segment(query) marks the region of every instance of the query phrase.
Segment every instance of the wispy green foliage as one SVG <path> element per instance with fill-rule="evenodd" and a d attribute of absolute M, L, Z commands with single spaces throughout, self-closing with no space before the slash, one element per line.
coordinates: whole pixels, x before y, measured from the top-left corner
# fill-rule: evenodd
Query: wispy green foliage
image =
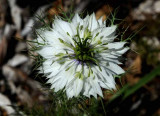
<path fill-rule="evenodd" d="M 28 109 L 27 107 L 23 108 L 23 113 L 27 115 L 28 116 L 78 116 L 94 116 L 98 115 L 100 116 L 105 114 L 105 109 L 102 109 L 103 100 L 98 100 L 94 98 L 89 98 L 91 99 L 84 97 L 80 97 L 69 99 L 67 97 L 63 92 L 64 91 L 60 91 L 56 93 L 55 92 L 50 94 L 49 97 L 49 101 L 46 101 L 46 104 L 42 105 L 40 105 L 40 103 L 35 104 L 33 107 L 34 108 Z M 103 112 L 99 112 L 99 110 L 101 111 Z M 102 104 L 100 103 L 101 101 L 102 103 Z"/>
<path fill-rule="evenodd" d="M 69 8 L 68 12 L 64 12 L 62 8 L 59 8 L 60 14 L 58 17 L 59 17 L 63 20 L 69 22 L 71 22 L 72 19 L 75 14 L 73 10 L 73 6 L 72 4 L 70 8 Z"/>

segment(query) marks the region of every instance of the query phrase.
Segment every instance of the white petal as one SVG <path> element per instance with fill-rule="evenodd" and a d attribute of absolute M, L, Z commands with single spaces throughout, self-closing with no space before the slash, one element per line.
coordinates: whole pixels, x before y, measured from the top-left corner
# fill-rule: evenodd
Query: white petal
<path fill-rule="evenodd" d="M 103 83 L 105 82 L 100 81 L 99 82 L 101 87 L 107 89 L 111 89 L 107 86 L 108 85 Z"/>
<path fill-rule="evenodd" d="M 123 64 L 119 61 L 117 60 L 119 59 L 106 58 L 108 57 L 104 58 L 100 60 L 100 65 L 104 66 L 108 66 L 108 63 L 111 62 L 115 63 L 116 64 Z M 99 57 L 99 59 L 100 59 L 100 58 Z"/>
<path fill-rule="evenodd" d="M 118 74 L 123 74 L 125 71 L 119 66 L 118 65 L 111 62 L 109 62 L 109 66 L 106 67 L 111 70 L 117 74 L 120 75 Z"/>
<path fill-rule="evenodd" d="M 118 58 L 118 57 L 109 53 L 108 53 L 103 52 L 98 55 L 101 55 L 102 57 L 113 58 Z"/>
<path fill-rule="evenodd" d="M 68 79 L 63 77 L 66 75 L 61 74 L 63 75 L 58 76 L 61 78 L 57 81 L 59 82 L 54 83 L 56 84 L 56 88 L 55 91 L 58 91 L 62 89 L 63 89 L 66 84 L 67 80 Z M 56 89 L 57 89 L 58 90 L 56 90 Z"/>
<path fill-rule="evenodd" d="M 53 50 L 54 52 L 54 48 L 49 46 L 46 46 L 41 49 L 42 50 L 37 51 L 39 54 L 45 58 L 53 58 L 54 57 L 53 52 L 54 54 Z"/>
<path fill-rule="evenodd" d="M 85 81 L 84 85 L 84 89 L 83 92 L 84 90 L 83 95 L 84 95 L 88 97 L 90 97 L 89 90 L 91 87 L 88 81 L 88 79 L 85 79 L 87 80 L 83 80 Z"/>
<path fill-rule="evenodd" d="M 84 30 L 87 26 L 88 28 L 89 22 L 88 21 L 90 17 L 89 16 L 88 14 L 84 19 L 83 22 L 83 24 Z"/>
<path fill-rule="evenodd" d="M 56 76 L 51 78 L 46 82 L 51 84 L 51 89 L 55 88 L 55 84 L 53 83 L 55 83 L 59 80 L 60 80 L 59 76 Z"/>
<path fill-rule="evenodd" d="M 99 35 L 104 36 L 106 36 L 104 37 L 108 36 L 116 31 L 117 26 L 112 26 L 110 27 L 106 27 L 103 29 L 101 34 Z"/>
<path fill-rule="evenodd" d="M 101 16 L 98 20 L 99 26 L 103 26 L 103 17 Z"/>
<path fill-rule="evenodd" d="M 98 83 L 98 81 L 96 77 L 94 80 L 93 78 L 92 85 L 91 83 L 93 90 L 94 88 L 94 91 L 102 97 L 103 97 L 102 91 Z"/>
<path fill-rule="evenodd" d="M 83 80 L 78 78 L 74 81 L 73 89 L 76 97 L 77 96 L 78 96 L 81 91 L 83 87 Z"/>
<path fill-rule="evenodd" d="M 119 51 L 117 51 L 117 53 L 122 54 L 123 54 L 129 50 L 129 48 L 127 47 Z"/>
<path fill-rule="evenodd" d="M 72 22 L 75 26 L 76 25 L 81 22 L 82 22 L 82 20 L 78 14 L 79 13 L 76 13 L 72 20 Z"/>
<path fill-rule="evenodd" d="M 76 34 L 73 32 L 76 32 L 72 30 L 72 28 L 71 24 L 62 20 L 60 20 L 56 19 L 54 22 L 54 27 L 53 27 L 58 33 L 58 34 L 63 36 L 64 37 L 60 39 L 63 39 L 67 42 L 71 42 L 73 44 L 74 43 L 72 39 L 72 36 Z"/>
<path fill-rule="evenodd" d="M 90 16 L 89 23 L 89 27 L 88 27 L 90 31 L 92 31 L 97 28 L 98 28 L 98 23 L 95 16 L 95 13 L 94 13 Z"/>
<path fill-rule="evenodd" d="M 114 41 L 114 40 L 117 36 L 116 37 L 113 33 L 113 36 L 107 37 L 103 37 L 102 40 L 103 43 L 110 43 Z"/>
<path fill-rule="evenodd" d="M 82 65 L 80 64 L 78 64 L 76 70 L 76 72 L 81 72 L 82 70 Z"/>
<path fill-rule="evenodd" d="M 69 86 L 66 91 L 66 93 L 68 97 L 68 98 L 72 98 L 74 95 L 73 86 Z"/>
<path fill-rule="evenodd" d="M 115 83 L 115 81 L 113 77 L 110 72 L 106 72 L 108 71 L 103 67 L 101 67 L 102 71 L 101 72 L 97 69 L 93 69 L 96 70 L 98 70 L 97 77 L 99 77 L 99 79 L 105 83 L 106 83 L 106 84 L 111 90 L 110 86 L 108 86 L 109 84 L 114 85 Z"/>
<path fill-rule="evenodd" d="M 88 78 L 89 70 L 89 69 L 85 64 L 84 69 L 84 77 L 87 78 Z"/>
<path fill-rule="evenodd" d="M 97 100 L 97 95 L 92 87 L 89 92 L 89 95 L 93 95 Z"/>
<path fill-rule="evenodd" d="M 71 61 L 66 61 L 65 64 L 62 65 L 56 62 L 55 62 L 50 66 L 53 67 L 54 67 L 54 69 L 51 73 L 51 74 L 46 77 L 50 78 L 54 76 L 58 76 L 58 73 L 62 73 L 61 72 L 66 70 L 65 66 L 66 68 L 66 66 L 71 64 L 73 62 Z"/>
<path fill-rule="evenodd" d="M 128 42 L 114 42 L 112 43 L 108 43 L 107 47 L 110 49 L 121 49 L 124 45 L 125 44 Z"/>

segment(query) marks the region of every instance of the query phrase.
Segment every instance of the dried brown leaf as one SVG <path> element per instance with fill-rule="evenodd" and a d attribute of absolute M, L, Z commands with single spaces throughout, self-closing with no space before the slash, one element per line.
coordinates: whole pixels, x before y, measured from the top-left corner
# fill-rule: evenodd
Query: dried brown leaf
<path fill-rule="evenodd" d="M 1 42 L 0 43 L 0 65 L 2 65 L 5 57 L 6 56 L 7 48 L 8 44 L 6 38 L 3 38 Z"/>

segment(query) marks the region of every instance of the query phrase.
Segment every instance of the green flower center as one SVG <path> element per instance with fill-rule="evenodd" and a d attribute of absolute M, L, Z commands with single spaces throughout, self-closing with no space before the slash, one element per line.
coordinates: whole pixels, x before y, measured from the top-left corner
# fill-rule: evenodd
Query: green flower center
<path fill-rule="evenodd" d="M 79 61 L 86 62 L 90 62 L 91 60 L 91 58 L 93 58 L 95 54 L 93 49 L 89 42 L 88 43 L 85 39 L 84 41 L 76 42 L 75 41 L 76 44 L 74 48 L 75 58 L 76 59 Z"/>
<path fill-rule="evenodd" d="M 95 58 L 94 58 L 96 53 L 95 46 L 93 45 L 91 45 L 92 40 L 92 36 L 91 33 L 88 28 L 85 28 L 83 38 L 80 38 L 79 30 L 82 31 L 83 27 L 84 26 L 77 26 L 77 35 L 75 35 L 73 39 L 74 41 L 74 49 L 73 47 L 75 59 L 82 62 L 83 63 L 95 63 L 96 65 L 96 61 L 97 62 Z"/>

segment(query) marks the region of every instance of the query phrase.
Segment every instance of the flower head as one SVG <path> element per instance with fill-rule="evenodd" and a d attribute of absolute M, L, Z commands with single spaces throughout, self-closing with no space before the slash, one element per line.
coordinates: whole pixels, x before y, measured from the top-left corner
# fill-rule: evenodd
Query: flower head
<path fill-rule="evenodd" d="M 38 30 L 37 40 L 41 49 L 37 51 L 45 60 L 39 70 L 45 74 L 48 79 L 47 82 L 51 84 L 51 89 L 54 88 L 55 92 L 64 89 L 69 99 L 75 96 L 75 97 L 81 94 L 88 97 L 93 96 L 97 99 L 97 95 L 103 97 L 102 88 L 108 89 L 110 90 L 115 89 L 115 83 L 114 76 L 124 73 L 124 70 L 117 65 L 122 63 L 117 59 L 129 49 L 123 45 L 127 42 L 113 42 L 116 37 L 116 25 L 106 27 L 106 23 L 102 21 L 102 17 L 97 21 L 94 12 L 91 16 L 88 15 L 82 20 L 77 13 L 69 23 L 65 21 L 60 18 L 56 18 L 52 26 L 53 28 L 49 30 L 42 29 L 43 31 Z"/>

